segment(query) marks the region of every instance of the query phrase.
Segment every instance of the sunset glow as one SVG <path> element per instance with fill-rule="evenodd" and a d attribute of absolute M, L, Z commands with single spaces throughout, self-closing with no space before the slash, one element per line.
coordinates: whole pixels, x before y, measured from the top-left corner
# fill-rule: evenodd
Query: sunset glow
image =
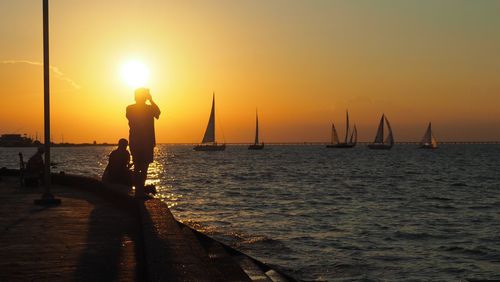
<path fill-rule="evenodd" d="M 380 115 L 384 112 L 390 119 L 397 141 L 420 141 L 430 120 L 439 140 L 500 140 L 500 64 L 499 1 L 431 0 L 417 1 L 287 1 L 126 1 L 110 0 L 106 1 L 52 1 L 50 18 L 52 131 L 54 136 L 64 135 L 67 142 L 114 142 L 129 133 L 124 114 L 125 107 L 133 102 L 133 88 L 144 86 L 150 89 L 154 99 L 162 110 L 162 116 L 157 122 L 157 142 L 199 143 L 205 129 L 213 91 L 217 98 L 217 130 L 224 130 L 225 142 L 249 142 L 253 140 L 255 108 L 259 108 L 260 127 L 264 142 L 325 142 L 329 140 L 331 121 L 342 128 L 348 108 L 352 123 L 356 123 L 361 141 L 373 140 Z M 0 1 L 0 34 L 4 35 L 0 49 L 0 77 L 3 89 L 0 107 L 0 133 L 24 133 L 31 135 L 43 132 L 43 96 L 41 6 L 39 1 Z M 21 99 L 23 103 L 22 111 L 17 109 Z"/>
<path fill-rule="evenodd" d="M 123 81 L 129 86 L 133 88 L 143 87 L 147 86 L 149 79 L 149 71 L 145 64 L 140 61 L 136 60 L 131 60 L 122 65 L 121 70 L 121 77 Z"/>

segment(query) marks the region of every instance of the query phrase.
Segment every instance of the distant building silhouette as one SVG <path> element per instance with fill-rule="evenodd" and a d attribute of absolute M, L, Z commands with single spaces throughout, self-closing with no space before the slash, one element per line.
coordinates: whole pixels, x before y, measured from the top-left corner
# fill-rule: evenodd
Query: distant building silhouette
<path fill-rule="evenodd" d="M 26 134 L 23 136 L 20 134 L 5 134 L 0 136 L 0 147 L 24 147 L 31 146 L 33 145 L 33 141 L 32 139 L 27 137 Z"/>

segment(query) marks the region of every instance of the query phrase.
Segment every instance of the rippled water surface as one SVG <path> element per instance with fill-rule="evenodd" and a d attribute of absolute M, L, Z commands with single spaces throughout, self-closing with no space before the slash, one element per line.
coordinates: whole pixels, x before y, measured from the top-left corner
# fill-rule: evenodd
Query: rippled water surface
<path fill-rule="evenodd" d="M 191 146 L 160 145 L 157 149 L 156 162 L 150 167 L 149 178 L 158 188 L 162 197 L 177 218 L 265 262 L 282 266 L 298 277 L 307 280 L 351 281 L 364 280 L 457 280 L 469 278 L 500 279 L 500 145 L 443 145 L 435 151 L 417 149 L 412 145 L 395 146 L 391 151 L 369 150 L 362 146 L 349 150 L 327 149 L 322 146 L 269 146 L 262 151 L 248 151 L 245 146 L 229 146 L 225 152 L 194 152 Z M 103 170 L 112 147 L 81 147 L 77 148 L 53 148 L 53 159 L 58 166 L 53 170 L 99 177 Z M 17 152 L 22 151 L 29 155 L 35 152 L 33 148 L 0 148 L 0 166 L 17 167 Z"/>

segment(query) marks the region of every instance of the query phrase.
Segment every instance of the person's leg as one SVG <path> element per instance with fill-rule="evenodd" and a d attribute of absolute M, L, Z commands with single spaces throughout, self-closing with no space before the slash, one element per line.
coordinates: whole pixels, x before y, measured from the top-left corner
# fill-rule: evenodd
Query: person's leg
<path fill-rule="evenodd" d="M 145 185 L 145 182 L 147 178 L 147 174 L 149 165 L 149 163 L 145 163 L 143 166 L 143 168 L 141 172 L 141 179 L 142 187 L 146 186 Z"/>
<path fill-rule="evenodd" d="M 129 187 L 132 187 L 134 184 L 133 179 L 134 179 L 133 175 L 133 171 L 132 171 L 128 169 L 127 169 L 125 173 L 125 179 L 124 184 Z"/>
<path fill-rule="evenodd" d="M 144 197 L 144 190 L 145 182 L 147 178 L 147 173 L 149 165 L 152 161 L 152 152 L 153 154 L 152 148 L 148 149 L 142 148 L 137 149 L 139 150 L 132 151 L 132 155 L 134 163 L 134 179 L 136 190 L 136 197 Z"/>
<path fill-rule="evenodd" d="M 144 195 L 144 188 L 145 182 L 147 178 L 147 173 L 149 164 L 147 163 L 140 163 L 138 164 L 134 164 L 134 172 L 135 188 L 136 192 L 135 193 L 136 197 L 143 197 Z"/>
<path fill-rule="evenodd" d="M 144 195 L 144 182 L 142 179 L 142 177 L 143 165 L 139 163 L 134 163 L 134 176 L 135 196 L 138 197 L 143 197 Z"/>

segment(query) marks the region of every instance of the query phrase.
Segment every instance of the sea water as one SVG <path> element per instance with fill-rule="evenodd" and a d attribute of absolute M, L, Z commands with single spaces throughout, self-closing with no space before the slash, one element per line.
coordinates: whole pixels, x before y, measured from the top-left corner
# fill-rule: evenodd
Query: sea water
<path fill-rule="evenodd" d="M 198 152 L 186 145 L 158 145 L 154 163 L 150 166 L 148 182 L 156 185 L 161 199 L 170 207 L 176 218 L 221 241 L 267 263 L 280 266 L 293 275 L 304 280 L 351 281 L 366 280 L 433 280 L 500 279 L 500 145 L 442 145 L 438 150 L 422 150 L 413 145 L 396 145 L 391 151 L 371 150 L 359 145 L 352 149 L 328 149 L 323 146 L 267 146 L 263 151 L 250 151 L 244 146 L 228 146 L 225 152 Z M 52 149 L 52 158 L 56 165 L 53 171 L 99 177 L 105 168 L 107 157 L 114 147 L 68 147 Z M 35 148 L 0 148 L 0 166 L 18 167 L 18 151 L 24 152 L 26 158 L 34 152 Z"/>

